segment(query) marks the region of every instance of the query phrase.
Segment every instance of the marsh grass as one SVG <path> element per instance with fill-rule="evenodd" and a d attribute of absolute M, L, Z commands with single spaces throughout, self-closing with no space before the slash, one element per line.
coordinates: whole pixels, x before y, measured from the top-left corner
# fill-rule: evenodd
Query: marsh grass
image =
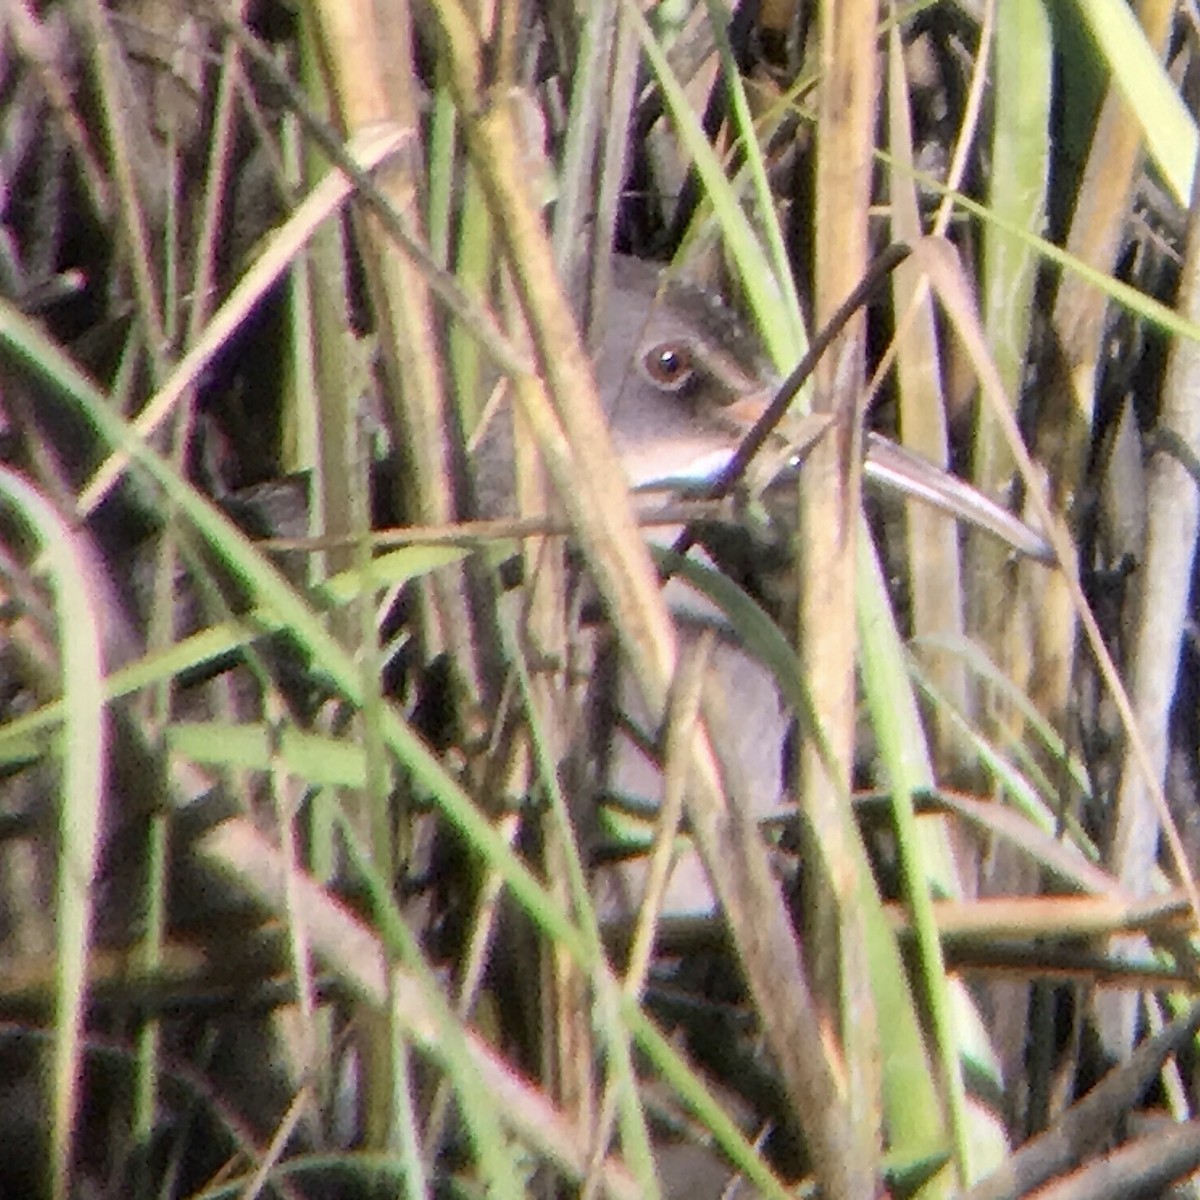
<path fill-rule="evenodd" d="M 36 271 L 0 305 L 0 381 L 29 408 L 48 395 L 72 413 L 57 475 L 37 453 L 1 470 L 9 605 L 47 594 L 8 635 L 18 651 L 0 741 L 15 805 L 56 814 L 13 835 L 56 889 L 52 916 L 4 891 L 48 949 L 52 970 L 9 936 L 4 988 L 18 1033 L 48 1030 L 46 1194 L 80 1193 L 94 1164 L 95 1064 L 115 1041 L 124 1057 L 106 1187 L 166 1194 L 300 1193 L 314 1179 L 428 1196 L 448 1186 L 514 1196 L 563 1186 L 624 1196 L 680 1193 L 667 1146 L 698 1146 L 707 1187 L 738 1171 L 761 1196 L 785 1196 L 798 1177 L 830 1194 L 1017 1195 L 1048 1182 L 1085 1188 L 1119 1115 L 1132 1116 L 1150 1082 L 1179 1121 L 1193 1101 L 1174 1054 L 1189 1062 L 1196 892 L 1164 792 L 1168 709 L 1187 625 L 1195 483 L 1169 454 L 1115 487 L 1149 496 L 1137 601 L 1101 627 L 1086 605 L 1107 553 L 1073 503 L 1110 485 L 1091 446 L 1106 431 L 1105 312 L 1173 338 L 1166 375 L 1136 375 L 1142 421 L 1194 448 L 1189 347 L 1198 332 L 1187 253 L 1177 302 L 1159 276 L 1119 277 L 1134 191 L 1146 168 L 1186 208 L 1196 128 L 1160 59 L 1175 19 L 1178 59 L 1191 59 L 1195 34 L 1168 4 L 1057 4 L 841 6 L 867 33 L 809 44 L 740 78 L 718 2 L 644 15 L 633 2 L 549 7 L 535 26 L 501 5 L 485 41 L 458 4 L 432 2 L 418 30 L 399 6 L 312 5 L 271 48 L 230 15 L 158 6 L 137 26 L 93 1 L 75 61 L 95 107 L 52 92 L 30 47 L 58 18 L 14 7 L 12 43 L 23 83 L 8 111 L 59 131 L 91 186 L 77 198 L 112 251 L 104 305 L 84 333 L 30 314 Z M 770 843 L 790 882 L 803 845 L 805 885 L 783 896 L 762 839 L 740 837 L 703 731 L 702 669 L 677 657 L 654 577 L 603 434 L 573 308 L 602 320 L 613 231 L 642 251 L 625 186 L 633 158 L 699 199 L 683 221 L 652 183 L 640 206 L 687 228 L 671 269 L 726 278 L 782 375 L 865 267 L 854 255 L 897 239 L 915 249 L 870 313 L 870 352 L 852 386 L 928 458 L 963 461 L 987 491 L 1019 486 L 1061 565 L 1030 564 L 913 508 L 904 519 L 901 588 L 855 503 L 843 548 L 808 547 L 807 563 L 845 602 L 776 623 L 727 579 L 675 564 L 718 604 L 801 719 L 799 815 Z M 504 377 L 516 408 L 521 512 L 555 493 L 662 728 L 669 798 L 647 840 L 661 864 L 687 831 L 723 903 L 720 969 L 743 1025 L 724 1059 L 668 1019 L 651 947 L 672 925 L 647 906 L 626 959 L 613 948 L 590 886 L 593 839 L 579 793 L 587 711 L 569 667 L 582 654 L 563 539 L 467 536 L 376 553 L 368 536 L 378 508 L 402 505 L 424 540 L 456 520 L 455 473 L 491 385 Z M 251 1026 L 264 1052 L 219 1070 L 219 1055 L 182 1055 L 176 1011 L 237 960 L 231 1011 L 212 1017 L 211 1040 L 268 983 L 287 1001 Z M 125 581 L 97 577 L 87 516 L 133 497 L 159 518 L 148 616 L 125 612 Z M 295 572 L 230 520 L 225 487 L 304 473 L 311 552 Z M 878 95 L 853 192 L 827 162 L 808 173 L 812 140 L 854 147 L 819 99 L 827 77 Z M 1071 98 L 1100 115 L 1072 142 L 1052 130 L 1055 55 L 1081 44 L 1112 93 Z M 192 870 L 254 916 L 199 912 L 201 955 L 179 942 L 178 876 Z M 197 1074 L 227 1134 L 198 1149 L 172 1123 L 174 1082 Z M 242 684 L 211 683 L 200 711 L 182 715 L 190 678 L 237 651 Z M 177 622 L 179 561 L 211 601 L 193 632 Z M 516 599 L 502 596 L 495 563 L 520 547 L 525 575 Z M 792 5 L 763 6 L 762 45 L 779 45 Z M 1114 935 L 1134 951 L 1125 998 L 1086 981 L 1121 979 Z M 382 440 L 401 464 L 400 483 L 372 483 Z M 1021 887 L 979 876 L 996 856 L 1012 858 Z M 827 404 L 838 389 L 820 373 L 797 407 Z M 117 926 L 129 983 L 115 982 L 106 932 Z M 700 97 L 722 96 L 720 129 L 704 124 Z M 936 122 L 918 55 L 934 55 Z M 388 617 L 403 592 L 409 621 L 395 638 Z M 851 657 L 813 656 L 820 638 L 848 646 Z M 56 427 L 36 416 L 23 430 L 27 446 Z M 267 368 L 269 401 L 249 380 L 251 364 Z M 1069 1083 L 1108 1071 L 1077 1103 Z M 848 245 L 837 271 L 812 261 Z M 24 249 L 15 209 L 0 215 Z M 408 692 L 385 688 L 403 663 Z"/>

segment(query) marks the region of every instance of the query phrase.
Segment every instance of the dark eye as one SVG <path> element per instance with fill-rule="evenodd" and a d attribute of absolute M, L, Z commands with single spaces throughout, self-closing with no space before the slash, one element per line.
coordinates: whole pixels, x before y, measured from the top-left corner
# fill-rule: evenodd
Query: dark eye
<path fill-rule="evenodd" d="M 662 389 L 673 392 L 682 390 L 691 382 L 697 371 L 691 352 L 683 342 L 663 342 L 652 347 L 643 354 L 642 369 L 648 380 Z"/>

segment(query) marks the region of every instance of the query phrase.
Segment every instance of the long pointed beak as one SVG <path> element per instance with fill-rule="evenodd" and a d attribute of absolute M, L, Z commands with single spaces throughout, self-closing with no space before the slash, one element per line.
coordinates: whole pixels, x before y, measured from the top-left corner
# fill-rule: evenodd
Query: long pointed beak
<path fill-rule="evenodd" d="M 864 473 L 879 484 L 891 487 L 902 494 L 921 500 L 944 512 L 990 533 L 1004 541 L 1019 553 L 1040 562 L 1051 563 L 1056 561 L 1055 552 L 1046 539 L 1018 517 L 967 482 L 902 446 L 874 433 L 868 433 Z"/>
<path fill-rule="evenodd" d="M 1052 563 L 1057 559 L 1049 542 L 1026 523 L 967 482 L 879 434 L 867 434 L 864 475 L 877 484 L 930 505 L 956 519 L 962 520 L 1001 539 L 1018 553 L 1040 562 Z M 735 454 L 735 447 L 719 447 L 700 438 L 691 447 L 678 446 L 675 454 L 661 455 L 657 447 L 649 446 L 628 465 L 631 486 L 638 492 L 658 491 L 699 492 L 716 480 Z"/>

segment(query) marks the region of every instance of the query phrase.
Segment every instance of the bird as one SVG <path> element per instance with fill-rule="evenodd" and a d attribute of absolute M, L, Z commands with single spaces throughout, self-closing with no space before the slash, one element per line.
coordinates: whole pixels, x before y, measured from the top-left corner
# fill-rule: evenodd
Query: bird
<path fill-rule="evenodd" d="M 773 397 L 779 383 L 752 329 L 712 292 L 665 279 L 657 264 L 627 255 L 614 255 L 611 290 L 594 357 L 597 387 L 617 454 L 632 491 L 641 495 L 700 492 L 717 478 Z M 678 580 L 671 580 L 665 594 L 683 653 L 707 639 L 712 691 L 725 698 L 727 711 L 711 731 L 717 756 L 741 800 L 758 820 L 786 808 L 791 718 L 770 670 L 741 645 L 726 618 L 712 603 Z M 871 433 L 866 440 L 864 477 L 929 503 L 1007 540 L 1016 553 L 1049 560 L 1050 549 L 1035 531 L 963 481 L 883 437 Z M 594 765 L 599 792 L 653 807 L 662 800 L 663 776 L 654 748 L 656 716 L 648 711 L 628 670 L 616 672 L 616 702 L 602 707 L 613 716 L 611 728 L 595 740 L 602 748 Z M 694 853 L 678 857 L 663 903 L 664 915 L 696 918 L 713 912 L 712 894 Z M 492 435 L 486 479 L 491 515 L 503 508 L 511 477 L 511 431 Z M 637 912 L 643 873 L 628 864 L 608 877 L 610 911 Z M 735 537 L 732 544 L 744 547 L 748 539 Z M 676 532 L 668 530 L 655 536 L 661 541 Z"/>
<path fill-rule="evenodd" d="M 597 383 L 621 463 L 634 491 L 700 491 L 714 482 L 773 399 L 780 383 L 753 331 L 721 299 L 698 287 L 666 280 L 656 265 L 631 256 L 615 255 L 609 313 L 596 359 Z M 1022 521 L 963 480 L 880 434 L 867 432 L 863 468 L 866 480 L 926 503 L 1006 541 L 1017 554 L 1049 563 L 1054 555 L 1046 540 Z M 800 455 L 784 462 L 797 469 Z"/>

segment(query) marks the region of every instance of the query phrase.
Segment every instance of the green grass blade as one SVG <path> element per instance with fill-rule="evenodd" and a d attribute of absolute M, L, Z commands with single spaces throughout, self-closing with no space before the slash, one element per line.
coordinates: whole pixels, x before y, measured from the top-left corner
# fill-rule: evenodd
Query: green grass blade
<path fill-rule="evenodd" d="M 53 1197 L 62 1200 L 69 1194 L 74 1119 L 82 1070 L 82 1043 L 92 911 L 92 885 L 99 857 L 101 808 L 104 786 L 107 733 L 97 587 L 76 534 L 40 493 L 8 468 L 0 468 L 0 494 L 37 533 L 40 565 L 54 593 L 63 681 L 63 773 L 58 818 L 59 840 L 55 919 L 56 945 L 56 1010 L 53 1060 L 51 1129 Z"/>

